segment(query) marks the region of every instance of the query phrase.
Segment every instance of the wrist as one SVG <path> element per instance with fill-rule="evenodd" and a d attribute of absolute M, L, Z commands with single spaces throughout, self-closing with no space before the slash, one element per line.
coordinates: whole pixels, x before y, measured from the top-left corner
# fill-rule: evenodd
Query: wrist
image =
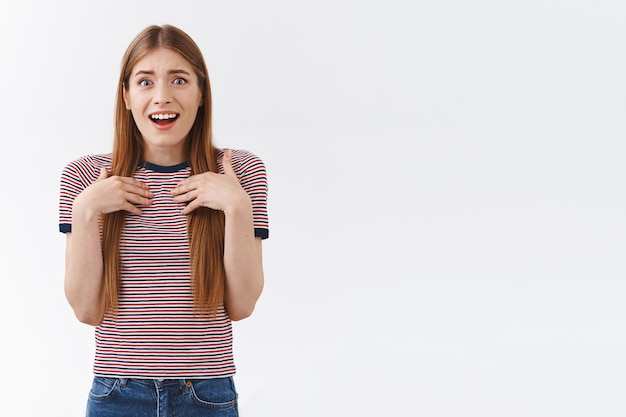
<path fill-rule="evenodd" d="M 97 222 L 99 219 L 100 211 L 89 206 L 88 202 L 86 201 L 79 195 L 75 200 L 72 207 L 72 222 L 79 222 L 88 223 Z"/>
<path fill-rule="evenodd" d="M 230 206 L 224 209 L 224 214 L 227 216 L 231 216 L 252 215 L 252 203 L 250 198 L 247 193 L 243 192 L 234 200 Z"/>

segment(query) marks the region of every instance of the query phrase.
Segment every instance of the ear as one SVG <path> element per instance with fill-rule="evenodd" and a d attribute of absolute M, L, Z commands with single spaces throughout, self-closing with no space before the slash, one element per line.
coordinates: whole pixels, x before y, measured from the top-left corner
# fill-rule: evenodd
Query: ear
<path fill-rule="evenodd" d="M 122 91 L 123 95 L 123 99 L 125 104 L 126 109 L 129 110 L 130 110 L 130 105 L 128 97 L 126 88 L 124 86 Z"/>

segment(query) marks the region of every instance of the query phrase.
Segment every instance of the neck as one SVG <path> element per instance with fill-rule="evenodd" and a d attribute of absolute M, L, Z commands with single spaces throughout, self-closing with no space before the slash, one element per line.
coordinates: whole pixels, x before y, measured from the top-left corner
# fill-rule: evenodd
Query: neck
<path fill-rule="evenodd" d="M 183 149 L 180 149 L 175 151 L 170 148 L 165 149 L 146 149 L 143 156 L 144 161 L 157 165 L 164 166 L 172 166 L 177 165 L 186 161 L 187 159 L 184 154 Z"/>

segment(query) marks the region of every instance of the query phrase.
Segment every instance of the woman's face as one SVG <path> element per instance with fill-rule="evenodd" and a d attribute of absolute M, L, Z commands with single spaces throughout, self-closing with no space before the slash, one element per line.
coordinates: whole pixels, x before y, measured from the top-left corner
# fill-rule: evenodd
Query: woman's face
<path fill-rule="evenodd" d="M 191 65 L 178 53 L 170 49 L 160 48 L 147 54 L 133 67 L 129 77 L 128 88 L 124 90 L 124 100 L 127 108 L 131 113 L 144 141 L 145 154 L 143 156 L 146 161 L 161 165 L 173 165 L 185 161 L 184 146 L 185 140 L 195 120 L 197 112 L 202 102 L 202 96 L 197 77 Z"/>

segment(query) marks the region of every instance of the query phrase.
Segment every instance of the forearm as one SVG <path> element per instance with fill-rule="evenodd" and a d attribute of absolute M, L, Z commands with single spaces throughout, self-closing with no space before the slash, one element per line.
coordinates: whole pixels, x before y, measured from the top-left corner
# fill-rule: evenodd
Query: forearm
<path fill-rule="evenodd" d="M 234 212 L 226 215 L 224 259 L 226 278 L 225 305 L 228 313 L 232 320 L 240 320 L 249 316 L 252 312 L 263 288 L 264 279 L 262 263 L 261 238 L 255 238 L 251 206 L 247 203 Z"/>
<path fill-rule="evenodd" d="M 65 292 L 67 300 L 73 309 L 76 316 L 83 323 L 94 325 L 100 324 L 103 314 L 103 307 L 101 295 L 102 287 L 103 263 L 99 231 L 98 214 L 84 212 L 79 209 L 74 211 L 72 223 L 72 232 L 67 234 L 66 255 Z"/>

